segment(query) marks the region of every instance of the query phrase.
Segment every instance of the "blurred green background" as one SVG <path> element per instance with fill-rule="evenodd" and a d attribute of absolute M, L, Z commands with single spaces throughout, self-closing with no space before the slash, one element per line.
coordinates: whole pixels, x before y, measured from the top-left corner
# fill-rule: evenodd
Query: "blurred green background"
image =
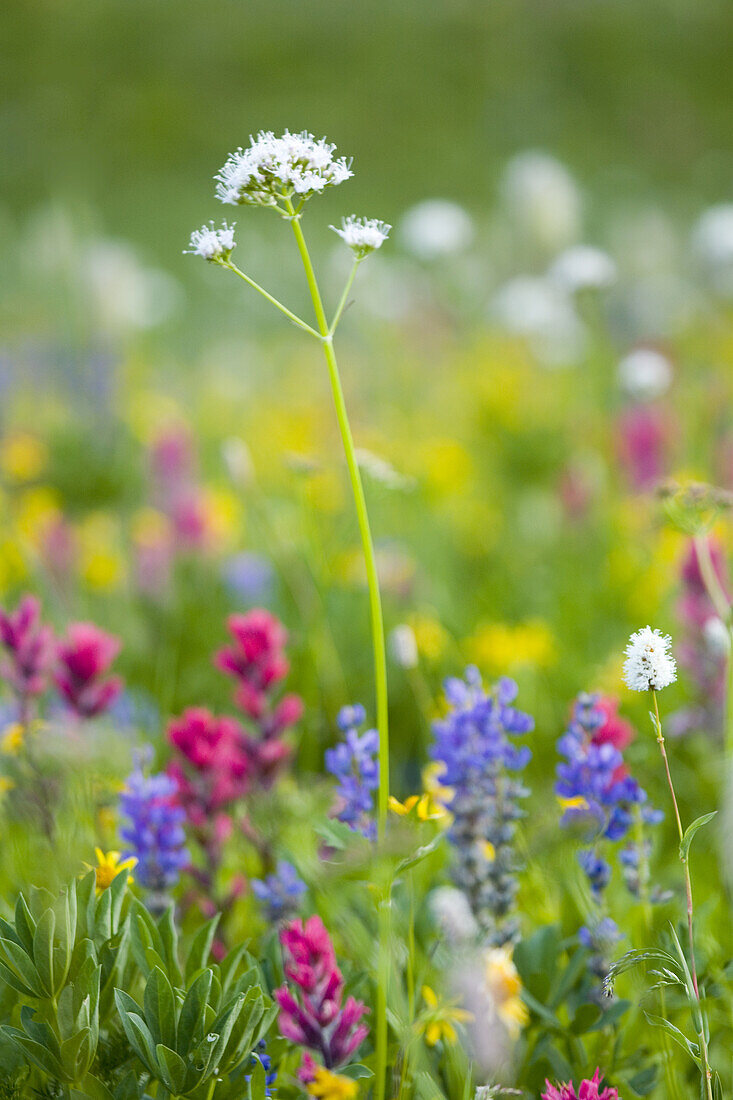
<path fill-rule="evenodd" d="M 332 194 L 324 203 L 324 214 L 334 216 L 347 206 L 394 221 L 403 209 L 427 195 L 446 195 L 480 211 L 491 198 L 501 164 L 515 151 L 534 146 L 548 149 L 570 165 L 601 205 L 605 195 L 663 189 L 684 208 L 724 197 L 733 182 L 730 106 L 733 96 L 733 7 L 728 0 L 558 0 L 377 0 L 274 3 L 264 0 L 5 0 L 0 39 L 0 190 L 9 210 L 20 217 L 50 199 L 97 210 L 104 232 L 138 241 L 155 261 L 183 269 L 177 253 L 191 226 L 213 213 L 209 180 L 229 152 L 259 128 L 308 128 L 337 142 L 342 153 L 355 153 L 357 173 L 346 196 Z"/>

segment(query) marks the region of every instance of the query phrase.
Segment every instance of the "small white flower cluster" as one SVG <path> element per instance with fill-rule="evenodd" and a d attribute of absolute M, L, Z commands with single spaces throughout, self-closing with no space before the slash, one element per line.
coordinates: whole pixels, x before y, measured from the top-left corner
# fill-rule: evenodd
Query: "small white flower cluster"
<path fill-rule="evenodd" d="M 218 261 L 228 259 L 235 246 L 234 235 L 234 226 L 228 226 L 226 222 L 222 223 L 222 228 L 216 229 L 213 221 L 192 232 L 189 244 L 190 246 L 185 252 L 198 255 L 210 261 Z"/>
<path fill-rule="evenodd" d="M 334 158 L 335 146 L 327 142 L 325 138 L 318 140 L 306 131 L 296 134 L 287 131 L 279 138 L 271 131 L 260 131 L 245 150 L 241 148 L 232 154 L 217 175 L 216 196 L 224 203 L 275 206 L 286 198 L 296 196 L 300 199 L 306 199 L 332 185 L 340 184 L 352 176 L 350 162 L 343 158 Z"/>
<path fill-rule="evenodd" d="M 342 219 L 342 228 L 330 226 L 352 250 L 356 258 L 360 260 L 380 247 L 387 238 L 392 227 L 388 224 L 376 219 L 359 218 L 353 215 Z"/>
<path fill-rule="evenodd" d="M 650 401 L 660 397 L 669 389 L 673 378 L 673 370 L 668 358 L 655 348 L 641 346 L 632 350 L 619 362 L 617 370 L 619 382 L 623 392 L 633 400 L 642 401 Z"/>
<path fill-rule="evenodd" d="M 677 679 L 676 662 L 670 651 L 672 638 L 648 626 L 632 634 L 625 651 L 626 657 L 623 667 L 623 680 L 629 688 L 637 691 L 660 690 L 672 684 Z"/>

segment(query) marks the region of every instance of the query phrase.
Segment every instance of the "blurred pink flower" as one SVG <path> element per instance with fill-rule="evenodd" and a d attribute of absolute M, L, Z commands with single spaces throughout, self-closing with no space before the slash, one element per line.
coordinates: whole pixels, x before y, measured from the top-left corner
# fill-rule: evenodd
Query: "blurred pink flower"
<path fill-rule="evenodd" d="M 541 1094 L 543 1100 L 619 1100 L 618 1091 L 614 1088 L 607 1087 L 601 1091 L 599 1085 L 601 1072 L 597 1069 L 592 1079 L 581 1082 L 577 1094 L 572 1082 L 555 1086 L 546 1081 L 547 1091 Z"/>
<path fill-rule="evenodd" d="M 76 715 L 82 718 L 91 718 L 99 715 L 110 707 L 122 690 L 122 680 L 118 677 L 104 678 L 120 649 L 120 640 L 102 631 L 93 624 L 85 622 L 69 624 L 66 635 L 57 645 L 57 663 L 54 673 L 54 680 L 58 689 Z"/>
<path fill-rule="evenodd" d="M 2 663 L 0 670 L 22 701 L 45 691 L 47 675 L 53 655 L 53 636 L 50 628 L 40 623 L 40 603 L 34 596 L 26 595 L 21 600 L 14 612 L 5 612 L 0 608 L 0 641 L 8 656 Z"/>

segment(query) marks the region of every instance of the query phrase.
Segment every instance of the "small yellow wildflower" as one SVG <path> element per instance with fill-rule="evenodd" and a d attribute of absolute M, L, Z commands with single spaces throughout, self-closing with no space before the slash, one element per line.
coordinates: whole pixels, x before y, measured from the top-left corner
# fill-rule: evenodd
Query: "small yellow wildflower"
<path fill-rule="evenodd" d="M 548 625 L 540 620 L 532 620 L 524 623 L 513 625 L 497 623 L 482 624 L 468 644 L 471 657 L 475 662 L 492 673 L 523 666 L 546 668 L 555 662 L 557 653 L 554 637 Z"/>
<path fill-rule="evenodd" d="M 488 840 L 484 842 L 482 847 L 483 855 L 488 862 L 493 862 L 496 857 L 496 851 L 495 846 Z"/>
<path fill-rule="evenodd" d="M 422 988 L 422 997 L 427 1007 L 417 1022 L 417 1028 L 419 1033 L 424 1035 L 426 1043 L 430 1046 L 434 1046 L 441 1040 L 452 1045 L 458 1038 L 455 1026 L 473 1020 L 472 1014 L 455 1006 L 455 1002 L 440 1002 L 432 987 L 425 985 Z"/>
<path fill-rule="evenodd" d="M 5 754 L 12 755 L 17 754 L 23 745 L 24 737 L 24 728 L 20 723 L 16 722 L 7 726 L 3 732 L 0 744 L 0 751 Z"/>
<path fill-rule="evenodd" d="M 3 440 L 0 446 L 0 470 L 8 480 L 16 482 L 25 482 L 34 480 L 42 473 L 47 461 L 47 450 L 43 442 L 34 436 L 23 432 L 14 432 Z"/>
<path fill-rule="evenodd" d="M 314 1072 L 314 1080 L 307 1085 L 307 1092 L 318 1100 L 354 1100 L 358 1092 L 357 1082 L 346 1076 L 337 1074 L 323 1067 L 318 1066 Z"/>
<path fill-rule="evenodd" d="M 499 948 L 493 948 L 487 951 L 485 957 L 485 974 L 488 990 L 497 1013 L 512 1037 L 516 1039 L 528 1020 L 528 1010 L 521 998 L 522 983 L 512 957 L 512 949 L 510 945 Z"/>
<path fill-rule="evenodd" d="M 393 796 L 389 796 L 389 809 L 400 816 L 409 815 L 414 808 L 419 821 L 442 820 L 445 816 L 445 811 L 435 800 L 431 794 L 427 792 L 421 795 L 411 795 L 403 803 Z"/>
<path fill-rule="evenodd" d="M 408 621 L 414 632 L 420 655 L 430 662 L 438 661 L 445 652 L 448 642 L 448 635 L 446 631 L 437 619 L 427 614 L 417 614 L 410 617 Z"/>
<path fill-rule="evenodd" d="M 99 895 L 111 885 L 117 874 L 125 870 L 131 870 L 137 865 L 137 860 L 132 858 L 122 861 L 120 851 L 111 851 L 104 853 L 102 849 L 97 847 L 95 851 L 97 866 L 93 868 L 96 876 L 96 890 Z M 129 882 L 133 880 L 128 877 Z"/>
<path fill-rule="evenodd" d="M 0 796 L 6 793 L 11 790 L 15 787 L 14 781 L 4 776 L 0 776 Z"/>
<path fill-rule="evenodd" d="M 587 801 L 582 795 L 578 795 L 568 798 L 558 797 L 558 801 L 562 810 L 577 809 L 587 810 L 590 807 Z"/>
<path fill-rule="evenodd" d="M 451 825 L 454 817 L 446 807 L 453 797 L 454 793 L 453 789 L 445 786 L 441 781 L 445 768 L 445 763 L 437 761 L 428 765 L 423 769 L 422 776 L 424 790 L 432 799 L 436 807 L 440 808 L 441 812 L 440 819 L 445 826 Z"/>

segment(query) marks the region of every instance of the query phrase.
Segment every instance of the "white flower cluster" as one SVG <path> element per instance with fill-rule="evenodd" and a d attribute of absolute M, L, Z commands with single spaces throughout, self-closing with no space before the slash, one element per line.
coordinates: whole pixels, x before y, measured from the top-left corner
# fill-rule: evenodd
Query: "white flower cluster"
<path fill-rule="evenodd" d="M 673 370 L 668 358 L 655 348 L 641 346 L 630 351 L 618 364 L 617 372 L 620 385 L 625 394 L 634 400 L 641 401 L 653 400 L 662 396 L 670 387 L 673 377 Z"/>
<path fill-rule="evenodd" d="M 317 140 L 307 130 L 295 135 L 287 131 L 279 138 L 271 131 L 260 131 L 245 150 L 241 148 L 231 155 L 217 175 L 216 196 L 224 203 L 275 206 L 285 198 L 296 196 L 300 199 L 306 199 L 332 185 L 340 184 L 352 176 L 350 162 L 343 158 L 334 158 L 335 147 L 324 139 Z"/>
<path fill-rule="evenodd" d="M 361 259 L 381 246 L 387 238 L 392 227 L 384 222 L 374 219 L 360 218 L 353 215 L 342 219 L 342 228 L 331 227 L 353 251 L 356 258 Z"/>
<path fill-rule="evenodd" d="M 623 667 L 623 680 L 629 688 L 636 691 L 661 690 L 674 682 L 677 677 L 675 660 L 670 651 L 671 637 L 647 626 L 632 634 L 626 648 L 626 657 Z"/>
<path fill-rule="evenodd" d="M 222 223 L 222 228 L 216 229 L 213 221 L 192 232 L 189 244 L 191 246 L 185 252 L 201 256 L 210 261 L 216 261 L 228 259 L 235 246 L 234 235 L 234 226 L 229 227 L 226 222 Z"/>

